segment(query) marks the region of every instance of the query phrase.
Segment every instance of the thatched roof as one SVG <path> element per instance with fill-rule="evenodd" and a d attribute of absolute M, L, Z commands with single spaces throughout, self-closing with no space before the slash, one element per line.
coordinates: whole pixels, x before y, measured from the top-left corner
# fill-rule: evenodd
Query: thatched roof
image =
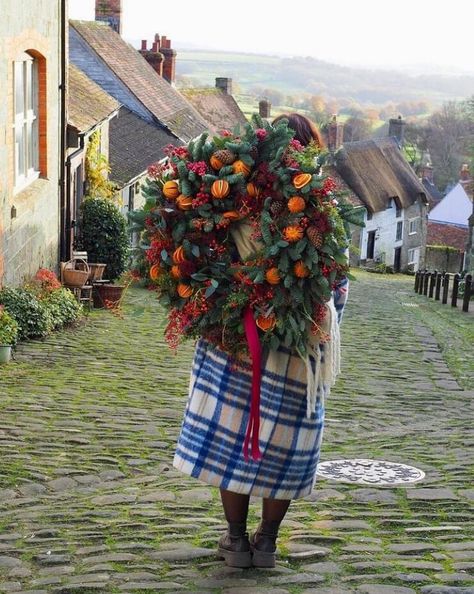
<path fill-rule="evenodd" d="M 426 201 L 426 191 L 416 175 L 404 158 L 395 139 L 392 137 L 347 143 L 336 153 L 336 166 L 339 173 L 346 183 L 362 201 L 370 212 L 378 212 L 386 209 L 390 200 L 394 199 L 400 208 L 406 208 L 410 206 L 420 198 Z"/>

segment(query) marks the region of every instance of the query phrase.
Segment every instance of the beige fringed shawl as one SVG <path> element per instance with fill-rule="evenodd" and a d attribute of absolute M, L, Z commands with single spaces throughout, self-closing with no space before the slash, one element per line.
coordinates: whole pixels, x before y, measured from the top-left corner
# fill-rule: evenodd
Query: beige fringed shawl
<path fill-rule="evenodd" d="M 301 376 L 301 363 L 306 367 L 306 374 L 307 418 L 316 410 L 318 394 L 324 404 L 324 398 L 328 396 L 340 371 L 340 336 L 336 310 L 332 299 L 326 304 L 327 312 L 321 327 L 321 334 L 311 334 L 306 356 L 302 359 L 298 356 L 288 355 L 290 359 L 285 367 L 288 375 L 298 381 Z M 246 260 L 255 255 L 263 249 L 263 244 L 252 238 L 253 228 L 247 221 L 242 221 L 239 225 L 233 226 L 231 232 L 241 259 Z M 280 375 L 282 371 L 282 353 L 270 351 L 266 360 L 265 367 L 268 372 Z M 321 335 L 329 336 L 329 340 L 323 343 L 320 340 Z"/>

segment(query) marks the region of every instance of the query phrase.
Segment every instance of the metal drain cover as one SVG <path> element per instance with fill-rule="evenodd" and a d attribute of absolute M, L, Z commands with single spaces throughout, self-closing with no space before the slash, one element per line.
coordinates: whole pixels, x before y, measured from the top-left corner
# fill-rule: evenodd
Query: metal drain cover
<path fill-rule="evenodd" d="M 343 482 L 370 485 L 401 485 L 413 483 L 419 481 L 425 477 L 425 473 L 421 470 L 411 466 L 387 461 L 364 459 L 345 459 L 343 460 L 335 460 L 323 462 L 318 465 L 317 474 L 323 478 Z"/>

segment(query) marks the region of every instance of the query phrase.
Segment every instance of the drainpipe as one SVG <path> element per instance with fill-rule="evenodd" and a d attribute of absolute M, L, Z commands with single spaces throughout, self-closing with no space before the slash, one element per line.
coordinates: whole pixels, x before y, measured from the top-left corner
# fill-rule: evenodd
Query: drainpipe
<path fill-rule="evenodd" d="M 67 119 L 66 111 L 67 91 L 66 85 L 67 65 L 67 46 L 66 39 L 67 29 L 66 6 L 66 0 L 59 0 L 60 22 L 60 79 L 59 83 L 60 99 L 60 165 L 59 185 L 60 219 L 60 238 L 59 255 L 60 261 L 67 261 L 69 258 L 70 246 L 68 245 L 66 229 L 67 222 L 66 213 L 67 202 L 66 183 L 66 149 Z"/>

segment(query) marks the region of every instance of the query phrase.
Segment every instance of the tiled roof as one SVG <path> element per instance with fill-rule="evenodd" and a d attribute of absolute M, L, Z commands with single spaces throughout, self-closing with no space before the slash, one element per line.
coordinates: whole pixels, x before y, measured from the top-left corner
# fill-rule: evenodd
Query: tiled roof
<path fill-rule="evenodd" d="M 371 212 L 378 212 L 386 209 L 389 200 L 395 199 L 401 208 L 408 208 L 420 198 L 426 201 L 426 193 L 425 189 L 403 156 L 395 138 L 385 138 L 346 143 L 336 154 L 336 168 L 343 179 Z"/>
<path fill-rule="evenodd" d="M 469 234 L 469 229 L 450 224 L 439 223 L 428 221 L 427 226 L 427 245 L 444 245 L 456 248 L 463 252 L 466 250 Z"/>
<path fill-rule="evenodd" d="M 80 133 L 84 133 L 93 128 L 99 123 L 106 119 L 119 108 L 119 103 L 104 91 L 93 81 L 80 70 L 72 64 L 69 64 L 68 108 L 68 123 L 78 130 Z"/>
<path fill-rule="evenodd" d="M 78 65 L 96 82 L 133 111 L 137 111 L 136 102 L 142 105 L 151 115 L 185 142 L 197 136 L 207 129 L 207 124 L 192 106 L 173 87 L 160 77 L 139 53 L 106 24 L 93 21 L 71 21 L 71 60 Z M 74 33 L 80 36 L 109 69 L 105 69 L 99 64 L 83 57 L 79 54 L 83 48 Z M 111 81 L 111 73 L 117 80 Z"/>
<path fill-rule="evenodd" d="M 111 120 L 109 130 L 109 149 L 110 179 L 121 187 L 126 185 L 140 175 L 144 173 L 149 166 L 164 157 L 163 149 L 166 145 L 173 144 L 177 145 L 181 144 L 174 136 L 164 129 L 156 125 L 148 123 L 125 107 L 121 107 L 117 117 Z"/>
<path fill-rule="evenodd" d="M 193 88 L 191 89 L 181 89 L 180 92 L 196 109 L 206 121 L 210 130 L 215 133 L 223 129 L 228 129 L 232 130 L 238 124 L 242 125 L 247 123 L 247 119 L 243 113 L 232 95 L 226 93 L 220 89 L 216 88 Z"/>

